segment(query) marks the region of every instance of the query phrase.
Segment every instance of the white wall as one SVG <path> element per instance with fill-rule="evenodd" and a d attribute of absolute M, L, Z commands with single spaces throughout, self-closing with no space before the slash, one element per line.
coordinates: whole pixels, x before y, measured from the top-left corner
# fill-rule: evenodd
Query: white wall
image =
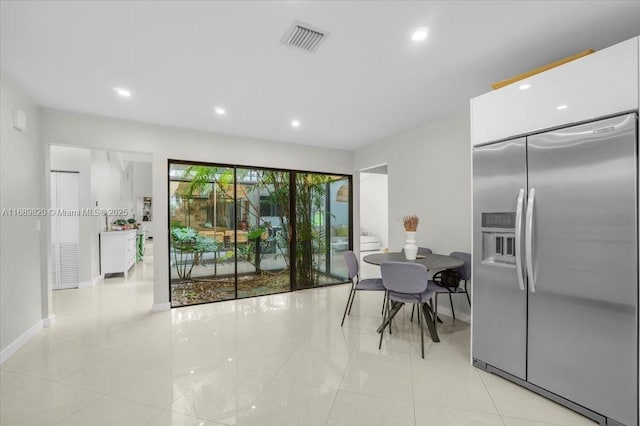
<path fill-rule="evenodd" d="M 133 193 L 134 182 L 133 175 L 133 163 L 124 163 L 120 175 L 120 204 L 126 211 L 124 219 L 134 218 L 133 217 L 135 213 Z"/>
<path fill-rule="evenodd" d="M 111 214 L 93 218 L 93 227 L 91 232 L 92 244 L 92 272 L 94 279 L 99 276 L 99 232 L 106 230 L 109 224 L 118 219 L 127 219 L 134 216 L 133 185 L 133 166 L 128 162 L 122 160 L 122 153 L 97 149 L 91 149 L 91 205 L 100 209 L 105 209 L 111 212 L 122 210 L 123 214 Z"/>
<path fill-rule="evenodd" d="M 351 151 L 322 148 L 209 133 L 86 115 L 48 109 L 42 109 L 42 139 L 45 144 L 68 145 L 89 148 L 152 153 L 152 160 L 154 239 L 154 253 L 168 253 L 167 216 L 168 159 L 176 159 L 279 168 L 285 168 L 342 174 L 352 174 L 353 156 Z M 156 255 L 154 259 L 154 308 L 168 307 L 169 295 L 168 258 Z"/>
<path fill-rule="evenodd" d="M 123 176 L 124 172 L 120 160 L 119 154 L 98 149 L 93 149 L 91 153 L 92 195 L 94 202 L 94 206 L 97 201 L 97 208 L 113 211 L 121 209 L 127 209 L 129 204 L 124 194 L 130 195 L 131 191 L 127 191 L 126 180 Z M 113 215 L 109 216 L 109 223 L 117 219 L 126 219 L 128 215 Z"/>
<path fill-rule="evenodd" d="M 389 247 L 388 230 L 388 179 L 386 174 L 360 172 L 360 211 L 362 212 L 360 216 L 360 229 L 372 235 L 380 237 L 382 249 Z"/>
<path fill-rule="evenodd" d="M 152 197 L 152 163 L 136 162 L 131 163 L 133 164 L 133 195 L 136 219 L 140 222 L 142 221 L 142 197 Z M 144 227 L 147 237 L 153 237 L 153 221 L 148 221 L 144 223 Z"/>
<path fill-rule="evenodd" d="M 360 170 L 387 163 L 388 176 L 389 214 L 389 250 L 400 251 L 406 238 L 402 224 L 399 219 L 408 214 L 418 214 L 421 220 L 416 234 L 418 245 L 431 248 L 434 252 L 447 254 L 453 251 L 471 252 L 471 161 L 469 112 L 467 112 L 413 129 L 361 148 L 354 152 L 354 170 Z M 455 296 L 454 300 L 457 316 L 468 319 L 469 309 L 465 296 Z M 443 297 L 440 304 L 444 313 L 449 307 L 447 298 Z"/>
<path fill-rule="evenodd" d="M 43 321 L 49 314 L 49 303 L 46 289 L 47 269 L 42 247 L 46 247 L 46 236 L 38 228 L 45 231 L 47 216 L 10 216 L 5 213 L 0 218 L 0 363 L 4 361 L 42 327 Z M 39 139 L 39 109 L 30 97 L 2 75 L 0 79 L 0 209 L 25 208 L 44 208 L 47 191 L 45 184 L 46 156 Z M 14 129 L 12 123 L 12 108 L 19 108 L 27 115 L 27 130 L 20 132 Z"/>
<path fill-rule="evenodd" d="M 133 162 L 134 178 L 134 198 L 139 197 L 151 196 L 152 190 L 152 181 L 151 179 L 152 167 L 151 163 L 139 162 Z"/>

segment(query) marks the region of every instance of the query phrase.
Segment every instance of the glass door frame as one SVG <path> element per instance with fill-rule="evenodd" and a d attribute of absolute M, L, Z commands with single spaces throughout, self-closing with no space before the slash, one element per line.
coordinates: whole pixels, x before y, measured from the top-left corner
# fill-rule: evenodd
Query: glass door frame
<path fill-rule="evenodd" d="M 282 293 L 295 291 L 314 287 L 301 287 L 297 281 L 296 258 L 297 235 L 296 216 L 297 212 L 296 208 L 297 194 L 296 176 L 301 173 L 305 174 L 337 176 L 347 180 L 349 190 L 348 199 L 348 250 L 353 250 L 353 174 L 347 174 L 289 169 L 248 165 L 217 163 L 202 161 L 181 160 L 168 158 L 167 163 L 167 200 L 169 196 L 172 179 L 169 174 L 172 165 L 199 166 L 233 169 L 234 180 L 233 184 L 234 196 L 233 228 L 234 232 L 234 250 L 237 250 L 238 213 L 237 208 L 237 169 L 250 170 L 262 170 L 289 173 L 289 204 L 290 214 L 288 226 L 290 239 L 288 246 L 290 262 L 289 281 L 289 290 Z M 172 298 L 171 285 L 171 205 L 167 202 L 167 229 L 168 243 L 167 248 L 169 292 L 170 304 L 172 308 L 191 306 L 209 303 L 215 303 L 230 300 L 238 300 L 238 257 L 234 255 L 234 298 L 174 306 Z M 330 235 L 331 221 L 325 221 L 325 232 Z M 322 286 L 338 285 L 349 281 L 346 279 L 339 282 L 326 284 Z M 330 205 L 328 189 L 325 202 Z M 330 240 L 326 250 L 331 251 Z M 326 182 L 328 188 L 331 182 Z M 267 293 L 268 295 L 280 293 Z M 257 297 L 261 295 L 256 295 L 251 297 Z"/>
<path fill-rule="evenodd" d="M 328 239 L 325 250 L 325 271 L 329 271 L 331 264 L 331 255 L 332 251 L 331 240 L 331 211 L 326 209 L 332 206 L 330 186 L 333 182 L 347 180 L 348 190 L 348 209 L 347 213 L 348 219 L 347 250 L 353 250 L 353 175 L 296 170 L 291 172 L 290 178 L 291 182 L 290 187 L 294 189 L 291 193 L 291 206 L 292 216 L 297 217 L 297 193 L 296 178 L 298 174 L 335 176 L 341 178 L 334 181 L 325 182 L 326 187 L 324 212 L 326 216 L 324 223 L 324 232 Z M 341 282 L 322 284 L 311 286 L 304 286 L 299 281 L 295 261 L 292 261 L 292 291 L 302 290 L 312 288 L 335 285 L 348 282 L 348 278 Z M 297 259 L 297 226 L 293 226 L 295 239 L 292 237 L 292 247 L 291 247 L 293 259 Z"/>

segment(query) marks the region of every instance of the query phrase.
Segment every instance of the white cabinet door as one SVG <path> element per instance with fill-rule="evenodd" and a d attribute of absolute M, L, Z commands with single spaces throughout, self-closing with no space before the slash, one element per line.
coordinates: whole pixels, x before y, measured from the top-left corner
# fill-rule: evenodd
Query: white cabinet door
<path fill-rule="evenodd" d="M 124 273 L 125 277 L 128 275 L 128 271 L 135 262 L 136 235 L 136 231 L 112 231 L 110 232 L 104 232 L 100 233 L 100 259 L 101 275 L 113 273 Z"/>

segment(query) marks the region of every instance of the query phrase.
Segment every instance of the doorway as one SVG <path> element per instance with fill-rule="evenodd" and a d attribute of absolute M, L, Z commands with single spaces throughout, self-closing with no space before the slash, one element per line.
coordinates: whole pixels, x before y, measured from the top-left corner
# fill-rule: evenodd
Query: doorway
<path fill-rule="evenodd" d="M 55 288 L 56 274 L 67 269 L 72 262 L 66 257 L 60 257 L 63 247 L 57 243 L 58 236 L 55 221 L 62 221 L 65 228 L 74 220 L 77 227 L 77 276 L 74 287 L 89 287 L 97 285 L 103 277 L 100 266 L 100 234 L 116 229 L 137 228 L 138 224 L 143 225 L 147 236 L 153 236 L 153 222 L 142 222 L 142 214 L 136 213 L 136 198 L 152 197 L 151 154 L 104 150 L 55 145 L 50 145 L 49 171 L 74 172 L 62 174 L 59 179 L 52 172 L 49 179 L 52 193 L 50 208 L 56 209 L 56 202 L 53 197 L 54 192 L 59 195 L 60 191 L 68 192 L 71 187 L 77 188 L 74 206 L 61 205 L 67 213 L 66 217 L 52 218 L 50 257 L 52 267 L 58 257 L 68 265 L 60 265 L 57 270 L 51 270 L 51 287 Z M 139 253 L 145 256 L 145 263 L 150 263 L 152 250 Z M 67 181 L 73 173 L 78 181 L 73 186 Z M 142 263 L 142 257 L 138 256 L 134 264 Z"/>
<path fill-rule="evenodd" d="M 386 164 L 372 168 L 366 169 L 360 171 L 360 225 L 361 229 L 360 252 L 382 250 L 388 247 L 388 177 Z"/>
<path fill-rule="evenodd" d="M 389 245 L 388 227 L 389 222 L 388 211 L 388 174 L 386 165 L 381 165 L 374 167 L 360 170 L 360 251 L 361 257 L 367 254 L 385 251 Z M 361 273 L 364 278 L 380 277 L 380 268 L 361 262 Z"/>

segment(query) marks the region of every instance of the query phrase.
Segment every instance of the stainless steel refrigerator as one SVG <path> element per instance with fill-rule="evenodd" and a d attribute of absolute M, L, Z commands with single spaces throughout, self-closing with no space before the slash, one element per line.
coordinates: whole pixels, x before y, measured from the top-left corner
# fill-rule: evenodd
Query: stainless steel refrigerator
<path fill-rule="evenodd" d="M 638 425 L 638 117 L 633 113 L 476 147 L 473 151 L 473 317 L 472 354 L 476 366 L 497 374 L 559 402 L 604 424 Z"/>

